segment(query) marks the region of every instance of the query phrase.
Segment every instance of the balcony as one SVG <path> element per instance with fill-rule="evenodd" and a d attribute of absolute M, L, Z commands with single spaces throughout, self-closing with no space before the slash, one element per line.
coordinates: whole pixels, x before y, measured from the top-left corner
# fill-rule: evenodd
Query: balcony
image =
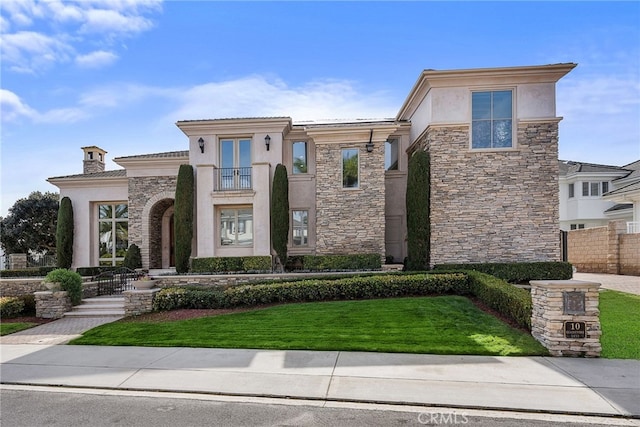
<path fill-rule="evenodd" d="M 250 190 L 253 188 L 252 181 L 252 167 L 241 167 L 239 168 L 222 168 L 214 170 L 214 191 L 235 191 Z"/>
<path fill-rule="evenodd" d="M 631 234 L 640 233 L 640 222 L 627 222 L 627 234 Z"/>

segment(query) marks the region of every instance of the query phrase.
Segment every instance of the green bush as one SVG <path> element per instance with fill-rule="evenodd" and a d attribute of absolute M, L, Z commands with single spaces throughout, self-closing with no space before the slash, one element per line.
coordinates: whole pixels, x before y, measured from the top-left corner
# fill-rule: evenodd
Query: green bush
<path fill-rule="evenodd" d="M 320 279 L 312 279 L 264 284 L 244 285 L 226 288 L 223 292 L 220 288 L 164 288 L 156 294 L 154 301 L 154 310 L 167 310 L 181 308 L 214 308 L 247 306 L 276 303 L 321 301 L 330 300 L 346 300 L 412 296 L 451 294 L 461 295 L 469 293 L 469 283 L 465 274 L 416 274 L 412 275 L 402 274 L 387 274 L 387 275 L 344 277 L 332 280 Z"/>
<path fill-rule="evenodd" d="M 5 278 L 11 278 L 34 277 L 43 277 L 51 271 L 57 268 L 55 267 L 35 267 L 31 268 L 16 270 L 4 270 L 0 271 L 0 277 Z"/>
<path fill-rule="evenodd" d="M 175 197 L 174 222 L 175 238 L 175 265 L 177 273 L 185 273 L 189 271 L 189 266 L 193 236 L 194 182 L 194 173 L 192 165 L 180 165 L 177 179 Z"/>
<path fill-rule="evenodd" d="M 18 297 L 0 297 L 0 317 L 5 318 L 15 317 L 19 315 L 23 312 L 24 308 L 24 303 L 22 299 Z"/>
<path fill-rule="evenodd" d="M 333 271 L 356 270 L 374 270 L 381 269 L 381 258 L 380 254 L 356 254 L 354 255 L 306 255 L 302 257 L 303 270 L 312 271 Z"/>
<path fill-rule="evenodd" d="M 527 282 L 531 280 L 569 280 L 573 277 L 572 264 L 565 262 L 523 262 L 519 263 L 481 263 L 459 264 L 441 264 L 434 266 L 434 270 L 438 271 L 453 270 L 473 270 L 486 273 L 512 283 L 520 283 Z"/>
<path fill-rule="evenodd" d="M 27 316 L 35 316 L 36 312 L 36 308 L 35 297 L 33 294 L 25 294 L 27 295 L 22 295 L 18 297 L 22 300 L 22 301 L 24 305 L 24 308 L 22 312 L 22 315 Z"/>
<path fill-rule="evenodd" d="M 276 264 L 279 270 L 283 271 L 287 258 L 287 249 L 289 234 L 290 222 L 288 182 L 287 170 L 284 165 L 278 164 L 275 169 L 272 188 L 271 207 L 270 217 L 271 223 L 271 239 L 273 248 L 277 255 L 277 259 Z"/>
<path fill-rule="evenodd" d="M 142 262 L 141 253 L 139 247 L 135 244 L 131 244 L 128 249 L 125 255 L 123 265 L 128 268 L 133 270 L 138 268 L 142 268 Z"/>
<path fill-rule="evenodd" d="M 51 283 L 59 283 L 62 290 L 67 291 L 73 305 L 78 305 L 82 299 L 82 278 L 79 273 L 64 269 L 56 269 L 47 274 L 44 280 Z"/>
<path fill-rule="evenodd" d="M 74 220 L 72 203 L 70 198 L 65 196 L 61 200 L 58 212 L 56 235 L 57 267 L 67 269 L 71 267 L 73 259 L 74 224 Z"/>
<path fill-rule="evenodd" d="M 406 194 L 407 240 L 407 247 L 408 253 L 406 269 L 412 271 L 428 270 L 430 262 L 430 158 L 428 153 L 424 151 L 418 151 L 411 156 L 408 166 Z"/>
<path fill-rule="evenodd" d="M 77 273 L 84 277 L 95 276 L 105 272 L 113 271 L 118 270 L 123 267 L 115 266 L 96 266 L 94 267 L 79 267 L 75 269 Z"/>
<path fill-rule="evenodd" d="M 212 273 L 235 272 L 270 272 L 272 260 L 270 256 L 250 256 L 248 257 L 224 257 L 194 258 L 192 261 L 191 272 L 196 273 Z"/>
<path fill-rule="evenodd" d="M 511 319 L 524 328 L 531 330 L 532 302 L 530 292 L 512 285 L 501 279 L 487 274 L 476 271 L 466 271 L 469 278 L 469 285 L 471 293 L 483 303 L 494 310 Z"/>

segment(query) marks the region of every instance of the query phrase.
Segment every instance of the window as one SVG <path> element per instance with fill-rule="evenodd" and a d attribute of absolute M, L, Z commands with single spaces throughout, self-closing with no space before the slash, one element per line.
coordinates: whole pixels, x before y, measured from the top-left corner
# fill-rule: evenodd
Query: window
<path fill-rule="evenodd" d="M 574 183 L 570 183 L 568 187 L 569 196 L 567 197 L 572 198 L 576 195 L 575 194 Z"/>
<path fill-rule="evenodd" d="M 292 242 L 293 246 L 308 246 L 308 210 L 292 210 Z"/>
<path fill-rule="evenodd" d="M 398 158 L 399 144 L 398 139 L 390 139 L 385 142 L 385 170 L 398 170 Z"/>
<path fill-rule="evenodd" d="M 609 182 L 582 182 L 582 197 L 596 197 L 609 191 Z"/>
<path fill-rule="evenodd" d="M 602 194 L 604 194 L 608 192 L 609 190 L 609 183 L 607 182 L 603 182 L 601 183 L 602 187 Z"/>
<path fill-rule="evenodd" d="M 245 247 L 253 245 L 253 229 L 252 208 L 224 208 L 220 210 L 220 242 L 221 246 L 241 246 Z"/>
<path fill-rule="evenodd" d="M 579 229 L 583 229 L 585 228 L 585 224 L 570 224 L 570 229 L 573 230 Z"/>
<path fill-rule="evenodd" d="M 218 178 L 218 190 L 244 190 L 253 188 L 251 179 L 252 175 L 251 166 L 252 162 L 251 155 L 251 139 L 224 139 L 220 140 L 220 166 Z"/>
<path fill-rule="evenodd" d="M 98 209 L 99 251 L 99 264 L 102 266 L 114 266 L 122 264 L 128 247 L 128 204 L 99 204 Z"/>
<path fill-rule="evenodd" d="M 472 92 L 472 149 L 479 149 L 502 148 L 511 148 L 513 145 L 512 138 L 513 128 L 512 117 L 513 113 L 512 90 L 504 91 L 480 92 Z"/>
<path fill-rule="evenodd" d="M 307 142 L 294 142 L 292 145 L 292 154 L 293 174 L 304 174 L 308 172 L 307 153 Z"/>
<path fill-rule="evenodd" d="M 358 175 L 359 170 L 358 149 L 342 149 L 342 174 L 343 188 L 358 188 L 359 184 Z"/>

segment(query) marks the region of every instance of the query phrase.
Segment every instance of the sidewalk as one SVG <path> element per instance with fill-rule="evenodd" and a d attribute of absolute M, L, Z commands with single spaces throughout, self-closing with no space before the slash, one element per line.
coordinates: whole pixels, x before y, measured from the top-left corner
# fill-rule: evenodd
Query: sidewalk
<path fill-rule="evenodd" d="M 633 294 L 640 295 L 640 276 L 631 276 L 595 273 L 574 273 L 572 279 L 593 282 L 601 284 L 601 289 L 609 289 Z"/>
<path fill-rule="evenodd" d="M 21 344 L 2 344 L 0 348 L 0 377 L 3 384 L 15 384 L 65 386 L 123 390 L 168 391 L 260 397 L 294 398 L 315 400 L 420 405 L 481 409 L 513 410 L 552 413 L 631 417 L 640 418 L 640 361 L 622 360 L 526 357 L 450 356 L 377 353 L 177 348 L 69 346 Z"/>

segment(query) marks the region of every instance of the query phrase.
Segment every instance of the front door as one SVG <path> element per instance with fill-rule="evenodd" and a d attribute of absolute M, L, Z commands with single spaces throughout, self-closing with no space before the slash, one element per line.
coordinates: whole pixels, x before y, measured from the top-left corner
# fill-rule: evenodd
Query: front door
<path fill-rule="evenodd" d="M 220 188 L 224 190 L 239 189 L 251 189 L 251 139 L 222 139 L 220 142 L 220 156 L 221 162 Z"/>

